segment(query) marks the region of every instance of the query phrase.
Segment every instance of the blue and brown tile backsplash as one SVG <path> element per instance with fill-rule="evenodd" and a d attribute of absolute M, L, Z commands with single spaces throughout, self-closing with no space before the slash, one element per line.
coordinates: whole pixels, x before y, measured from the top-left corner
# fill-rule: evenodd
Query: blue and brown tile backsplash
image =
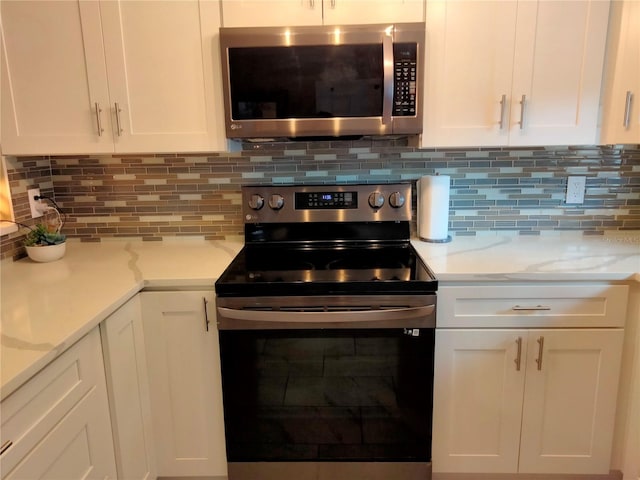
<path fill-rule="evenodd" d="M 208 239 L 239 239 L 243 232 L 240 199 L 240 185 L 266 183 L 292 184 L 413 182 L 424 175 L 440 173 L 451 176 L 449 229 L 452 235 L 476 235 L 497 230 L 523 235 L 538 235 L 550 230 L 576 230 L 595 235 L 606 230 L 640 230 L 640 146 L 499 148 L 475 149 L 420 149 L 408 146 L 406 140 L 393 140 L 324 141 L 265 144 L 245 144 L 242 151 L 232 153 L 30 157 L 7 157 L 7 165 L 17 221 L 30 223 L 26 189 L 36 187 L 53 196 L 69 217 L 64 230 L 67 235 L 93 242 L 105 237 L 135 237 L 152 240 L 181 236 L 199 236 Z M 567 177 L 573 175 L 587 176 L 585 202 L 581 205 L 567 205 L 564 201 Z M 2 237 L 2 258 L 22 256 L 20 241 L 24 231 Z"/>

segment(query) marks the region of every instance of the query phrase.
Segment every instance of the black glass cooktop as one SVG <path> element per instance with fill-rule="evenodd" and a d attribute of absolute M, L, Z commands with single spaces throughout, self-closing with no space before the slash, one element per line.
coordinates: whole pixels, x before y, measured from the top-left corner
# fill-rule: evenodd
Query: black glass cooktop
<path fill-rule="evenodd" d="M 305 247 L 254 245 L 246 245 L 216 283 L 216 293 L 221 296 L 307 295 L 337 294 L 402 293 L 434 293 L 437 289 L 437 282 L 431 272 L 418 256 L 409 242 L 396 244 L 347 246 Z"/>

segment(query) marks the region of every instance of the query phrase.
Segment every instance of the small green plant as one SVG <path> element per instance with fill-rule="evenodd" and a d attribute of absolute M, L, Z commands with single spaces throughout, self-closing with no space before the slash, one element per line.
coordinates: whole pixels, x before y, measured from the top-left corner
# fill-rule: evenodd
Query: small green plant
<path fill-rule="evenodd" d="M 56 229 L 40 223 L 35 225 L 25 237 L 25 246 L 39 246 L 56 245 L 65 242 L 66 236 L 54 230 Z"/>

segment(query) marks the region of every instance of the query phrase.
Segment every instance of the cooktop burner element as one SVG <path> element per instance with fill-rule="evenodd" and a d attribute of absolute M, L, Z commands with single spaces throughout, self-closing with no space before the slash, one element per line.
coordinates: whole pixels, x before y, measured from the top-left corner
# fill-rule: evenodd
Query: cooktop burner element
<path fill-rule="evenodd" d="M 219 296 L 300 295 L 392 293 L 434 293 L 437 288 L 437 281 L 410 244 L 411 184 L 391 184 L 389 185 L 255 186 L 243 188 L 245 231 L 245 246 L 216 283 L 216 291 Z"/>

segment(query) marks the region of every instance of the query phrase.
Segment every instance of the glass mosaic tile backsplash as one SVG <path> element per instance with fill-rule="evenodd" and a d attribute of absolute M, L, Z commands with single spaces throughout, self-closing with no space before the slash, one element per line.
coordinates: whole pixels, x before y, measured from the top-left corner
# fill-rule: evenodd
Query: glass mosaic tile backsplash
<path fill-rule="evenodd" d="M 353 141 L 323 141 L 244 145 L 242 151 L 230 153 L 31 157 L 7 157 L 7 166 L 17 222 L 31 223 L 26 192 L 28 188 L 39 187 L 44 195 L 52 195 L 69 217 L 63 232 L 90 242 L 107 237 L 135 237 L 153 241 L 180 236 L 198 236 L 207 239 L 240 239 L 243 231 L 240 200 L 240 185 L 266 183 L 296 184 L 414 182 L 423 175 L 444 174 L 451 176 L 449 230 L 451 235 L 480 235 L 484 232 L 498 230 L 520 235 L 537 235 L 556 230 L 575 230 L 594 235 L 607 230 L 640 230 L 640 146 L 609 146 L 461 149 L 421 149 L 409 146 L 406 139 L 387 140 L 368 139 Z M 573 175 L 586 176 L 585 203 L 580 205 L 565 205 L 566 178 Z M 21 239 L 26 230 L 1 237 L 2 258 L 24 256 Z"/>

